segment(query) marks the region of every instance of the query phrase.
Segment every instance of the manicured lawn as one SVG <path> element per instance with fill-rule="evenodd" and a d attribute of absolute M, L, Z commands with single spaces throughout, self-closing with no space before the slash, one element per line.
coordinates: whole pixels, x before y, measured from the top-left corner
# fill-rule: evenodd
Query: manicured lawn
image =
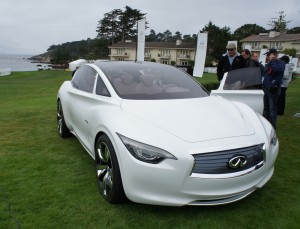
<path fill-rule="evenodd" d="M 41 72 L 28 72 L 14 73 L 10 76 L 0 77 L 0 140 L 1 144 L 0 153 L 0 228 L 7 229 L 22 227 L 30 229 L 63 228 L 136 228 L 140 229 L 149 228 L 250 228 L 300 228 L 300 118 L 293 117 L 295 113 L 300 113 L 300 79 L 298 78 L 292 82 L 287 92 L 286 115 L 279 117 L 277 134 L 280 141 L 280 151 L 275 169 L 275 173 L 268 184 L 245 199 L 229 205 L 210 207 L 166 207 L 145 205 L 129 202 L 119 205 L 111 205 L 104 201 L 99 194 L 95 178 L 94 162 L 75 138 L 63 139 L 57 134 L 56 119 L 56 94 L 63 81 L 71 78 L 71 72 L 55 71 L 45 71 Z M 205 83 L 217 83 L 216 75 L 212 74 L 206 74 L 198 81 Z"/>

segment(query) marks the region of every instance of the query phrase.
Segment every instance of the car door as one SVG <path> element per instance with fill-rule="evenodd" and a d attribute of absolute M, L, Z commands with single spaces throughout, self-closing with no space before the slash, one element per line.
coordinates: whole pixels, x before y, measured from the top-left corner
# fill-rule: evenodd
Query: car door
<path fill-rule="evenodd" d="M 246 104 L 252 108 L 256 113 L 263 114 L 263 98 L 264 94 L 261 88 L 262 82 L 261 72 L 259 67 L 251 67 L 249 68 L 244 68 L 235 70 L 225 73 L 223 79 L 221 80 L 219 88 L 216 90 L 212 90 L 211 93 L 212 96 L 217 95 L 229 100 L 234 101 L 241 102 Z"/>
<path fill-rule="evenodd" d="M 73 128 L 78 138 L 84 146 L 90 150 L 88 146 L 90 141 L 91 136 L 90 132 L 93 125 L 91 121 L 90 116 L 92 114 L 94 105 L 96 102 L 94 91 L 95 85 L 95 80 L 97 76 L 97 73 L 95 69 L 88 65 L 84 65 L 79 68 L 76 72 L 72 80 L 73 90 L 69 93 L 72 98 L 72 103 L 69 103 L 70 116 L 71 118 Z"/>

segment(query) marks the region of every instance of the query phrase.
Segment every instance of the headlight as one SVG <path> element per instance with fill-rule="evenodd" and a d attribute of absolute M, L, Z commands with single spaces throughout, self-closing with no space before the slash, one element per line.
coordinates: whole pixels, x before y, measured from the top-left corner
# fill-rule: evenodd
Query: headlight
<path fill-rule="evenodd" d="M 270 143 L 275 146 L 277 143 L 277 137 L 276 132 L 274 128 L 272 128 L 270 136 Z"/>
<path fill-rule="evenodd" d="M 177 158 L 173 155 L 166 151 L 162 149 L 149 145 L 136 141 L 121 135 L 117 133 L 120 138 L 128 150 L 133 156 L 139 160 L 149 163 L 157 164 L 158 163 L 167 158 L 177 160 Z"/>

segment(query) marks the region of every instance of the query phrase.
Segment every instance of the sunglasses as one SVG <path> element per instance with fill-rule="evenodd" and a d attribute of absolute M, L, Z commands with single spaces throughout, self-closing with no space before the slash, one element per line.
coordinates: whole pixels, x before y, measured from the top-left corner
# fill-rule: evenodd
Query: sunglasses
<path fill-rule="evenodd" d="M 227 51 L 234 51 L 234 49 L 227 49 Z"/>

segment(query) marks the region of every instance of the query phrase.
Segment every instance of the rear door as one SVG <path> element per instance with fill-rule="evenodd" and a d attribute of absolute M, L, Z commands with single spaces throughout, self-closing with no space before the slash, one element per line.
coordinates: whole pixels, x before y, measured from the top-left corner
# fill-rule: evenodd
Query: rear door
<path fill-rule="evenodd" d="M 262 79 L 261 72 L 259 67 L 251 67 L 249 68 L 245 68 L 234 70 L 224 74 L 224 76 L 220 83 L 219 89 L 211 91 L 211 95 L 218 95 L 229 100 L 234 101 L 241 102 L 246 104 L 252 108 L 256 113 L 263 114 L 263 98 L 264 94 L 261 88 L 262 83 Z"/>

